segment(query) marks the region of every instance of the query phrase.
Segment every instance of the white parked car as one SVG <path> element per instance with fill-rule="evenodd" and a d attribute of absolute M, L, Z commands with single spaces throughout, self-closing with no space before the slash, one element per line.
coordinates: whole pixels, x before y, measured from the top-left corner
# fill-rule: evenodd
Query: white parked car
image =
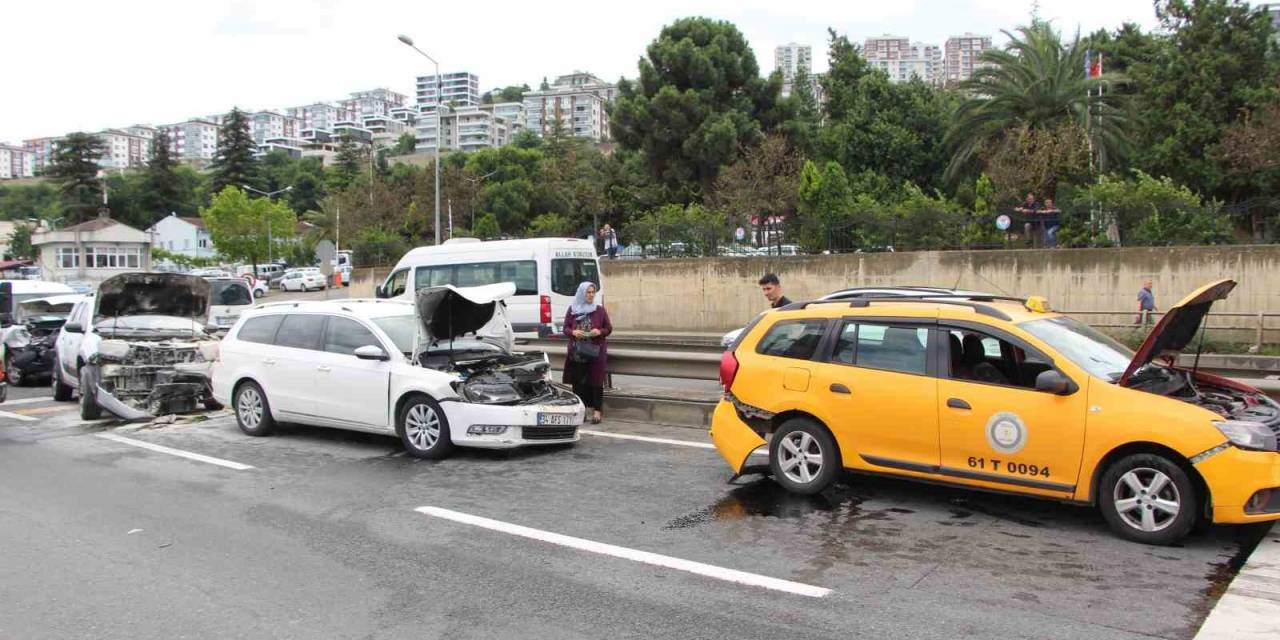
<path fill-rule="evenodd" d="M 243 311 L 254 306 L 255 298 L 249 285 L 244 279 L 229 276 L 224 278 L 206 278 L 210 283 L 210 302 L 206 323 L 218 331 L 229 329 L 235 322 Z"/>
<path fill-rule="evenodd" d="M 195 410 L 200 405 L 215 408 L 209 383 L 210 368 L 219 342 L 204 331 L 209 305 L 210 284 L 206 279 L 182 274 L 160 273 L 125 273 L 102 281 L 96 293 L 76 304 L 56 340 L 52 381 L 54 400 L 71 401 L 74 390 L 79 392 L 81 417 L 86 420 L 99 418 L 104 410 L 127 420 Z"/>
<path fill-rule="evenodd" d="M 289 270 L 279 282 L 280 288 L 284 291 L 306 291 L 326 289 L 328 285 L 325 277 L 317 268 Z"/>
<path fill-rule="evenodd" d="M 474 288 L 437 287 L 420 289 L 413 300 L 356 300 L 272 303 L 247 311 L 223 341 L 213 373 L 214 397 L 232 406 L 241 430 L 251 436 L 269 435 L 280 421 L 397 435 L 410 455 L 426 458 L 442 458 L 456 446 L 498 448 L 577 442 L 585 413 L 584 405 L 571 391 L 551 381 L 549 361 L 544 353 L 513 353 L 514 337 L 502 301 L 516 292 L 514 283 L 504 283 Z"/>

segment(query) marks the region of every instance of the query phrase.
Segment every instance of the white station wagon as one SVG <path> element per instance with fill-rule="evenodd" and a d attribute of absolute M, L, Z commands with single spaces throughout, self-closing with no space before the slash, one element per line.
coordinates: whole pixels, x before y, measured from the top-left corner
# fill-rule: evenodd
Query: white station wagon
<path fill-rule="evenodd" d="M 542 352 L 514 353 L 512 331 L 501 301 L 515 292 L 513 283 L 471 288 L 438 287 L 417 291 L 414 300 L 356 300 L 273 303 L 245 312 L 223 341 L 213 374 L 213 396 L 233 408 L 241 431 L 252 436 L 269 435 L 279 421 L 398 435 L 410 455 L 426 458 L 443 458 L 456 446 L 499 448 L 577 442 L 586 409 L 571 391 L 551 381 L 549 359 Z"/>

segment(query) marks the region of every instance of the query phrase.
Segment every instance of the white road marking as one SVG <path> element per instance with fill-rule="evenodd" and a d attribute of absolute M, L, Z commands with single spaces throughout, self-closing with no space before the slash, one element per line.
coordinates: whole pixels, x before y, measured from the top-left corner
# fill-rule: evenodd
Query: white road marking
<path fill-rule="evenodd" d="M 253 469 L 253 466 L 204 455 L 163 446 L 110 433 L 99 433 L 95 436 L 116 442 L 149 450 L 225 467 L 236 470 L 244 470 Z"/>
<path fill-rule="evenodd" d="M 27 422 L 39 421 L 39 418 L 19 414 L 5 411 L 0 411 L 0 418 L 11 419 Z"/>
<path fill-rule="evenodd" d="M 830 589 L 740 571 L 629 548 L 578 538 L 436 507 L 424 506 L 414 510 L 426 515 L 580 550 L 692 573 L 716 579 L 809 597 L 821 598 L 831 594 Z"/>
<path fill-rule="evenodd" d="M 713 449 L 716 447 L 711 443 L 633 435 L 584 429 L 580 429 L 578 433 L 589 435 L 611 438 L 638 441 L 659 444 L 664 444 L 709 449 Z M 751 455 L 768 455 L 767 450 L 760 450 L 756 449 Z"/>
<path fill-rule="evenodd" d="M 1280 618 L 1280 543 L 1276 537 L 1280 535 L 1280 526 L 1273 526 L 1253 552 L 1208 616 L 1196 636 L 1194 640 L 1224 640 L 1254 638 L 1274 638 Z"/>
<path fill-rule="evenodd" d="M 3 403 L 5 406 L 12 405 L 30 404 L 46 402 L 52 402 L 55 400 L 51 397 L 41 397 L 7 400 Z"/>

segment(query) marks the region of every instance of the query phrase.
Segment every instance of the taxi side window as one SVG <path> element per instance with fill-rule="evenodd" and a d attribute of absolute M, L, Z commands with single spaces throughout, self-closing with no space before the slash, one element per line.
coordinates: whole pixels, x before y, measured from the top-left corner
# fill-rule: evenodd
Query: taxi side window
<path fill-rule="evenodd" d="M 770 328 L 757 347 L 757 354 L 800 359 L 811 359 L 815 352 L 823 335 L 826 331 L 827 324 L 826 320 L 797 320 L 779 322 Z"/>
<path fill-rule="evenodd" d="M 927 347 L 929 330 L 921 327 L 901 326 L 865 323 L 848 323 L 842 328 L 833 353 L 834 362 L 862 367 L 922 375 L 927 372 Z"/>
<path fill-rule="evenodd" d="M 1036 356 L 1028 353 L 1013 343 L 978 331 L 954 329 L 948 329 L 946 334 L 949 345 L 949 377 L 953 379 L 1031 389 L 1035 389 L 1036 376 L 1052 367 Z"/>

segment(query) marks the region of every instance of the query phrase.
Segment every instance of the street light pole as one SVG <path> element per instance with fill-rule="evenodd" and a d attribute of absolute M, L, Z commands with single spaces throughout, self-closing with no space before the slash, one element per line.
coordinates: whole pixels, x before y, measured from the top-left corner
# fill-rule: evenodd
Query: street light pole
<path fill-rule="evenodd" d="M 441 242 L 440 154 L 442 142 L 441 117 L 442 99 L 442 79 L 437 61 L 429 55 L 415 46 L 413 39 L 406 35 L 402 34 L 398 36 L 398 40 L 411 48 L 434 64 L 436 84 L 435 127 L 436 137 L 434 150 L 435 168 L 434 208 L 435 218 L 435 242 L 438 246 Z"/>
<path fill-rule="evenodd" d="M 265 192 L 244 184 L 240 184 L 242 188 L 265 197 L 270 201 L 276 196 L 291 191 L 294 186 L 290 186 L 283 189 L 271 192 Z M 264 215 L 264 223 L 267 229 L 268 241 L 268 263 L 273 263 L 273 238 L 271 226 L 268 215 Z"/>

